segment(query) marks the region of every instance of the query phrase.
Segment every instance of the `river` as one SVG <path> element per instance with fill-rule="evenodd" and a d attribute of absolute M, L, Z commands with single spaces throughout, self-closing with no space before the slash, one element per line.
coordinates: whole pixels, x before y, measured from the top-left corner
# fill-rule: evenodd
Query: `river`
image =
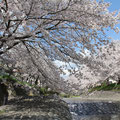
<path fill-rule="evenodd" d="M 86 101 L 82 100 L 82 101 L 78 99 L 76 101 L 72 99 L 65 99 L 65 100 L 68 104 L 70 109 L 71 115 L 72 113 L 73 120 L 120 120 L 120 102 L 110 101 L 101 101 L 85 100 Z"/>

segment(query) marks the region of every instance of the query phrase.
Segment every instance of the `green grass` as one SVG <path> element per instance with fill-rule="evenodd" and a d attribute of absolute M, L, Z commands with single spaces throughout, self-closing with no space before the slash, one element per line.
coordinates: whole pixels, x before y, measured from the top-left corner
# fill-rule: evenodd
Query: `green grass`
<path fill-rule="evenodd" d="M 116 83 L 110 84 L 108 86 L 108 84 L 104 82 L 104 84 L 103 82 L 100 86 L 96 86 L 88 90 L 89 92 L 98 91 L 102 91 L 100 90 L 105 91 L 120 91 L 120 84 L 114 84 Z"/>
<path fill-rule="evenodd" d="M 81 96 L 79 95 L 71 95 L 70 97 L 72 98 L 79 97 Z"/>
<path fill-rule="evenodd" d="M 81 97 L 79 95 L 75 95 L 65 94 L 60 94 L 59 96 L 63 98 L 70 98 Z"/>
<path fill-rule="evenodd" d="M 60 94 L 60 97 L 66 98 L 70 98 L 70 95 L 68 94 Z"/>

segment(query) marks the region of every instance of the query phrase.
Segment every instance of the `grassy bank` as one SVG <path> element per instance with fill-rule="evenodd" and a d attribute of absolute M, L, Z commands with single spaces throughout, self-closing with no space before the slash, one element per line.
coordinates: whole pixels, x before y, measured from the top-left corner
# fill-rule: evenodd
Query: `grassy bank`
<path fill-rule="evenodd" d="M 102 91 L 100 90 L 105 91 L 120 91 L 120 84 L 112 83 L 114 84 L 108 84 L 105 82 L 101 84 L 102 85 L 96 86 L 94 87 L 89 89 L 89 92 L 98 91 Z"/>

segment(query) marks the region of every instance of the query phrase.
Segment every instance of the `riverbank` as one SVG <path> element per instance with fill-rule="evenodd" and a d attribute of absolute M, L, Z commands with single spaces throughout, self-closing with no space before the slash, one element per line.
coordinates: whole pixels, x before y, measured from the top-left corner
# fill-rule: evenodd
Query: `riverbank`
<path fill-rule="evenodd" d="M 63 100 L 67 102 L 69 105 L 70 111 L 72 115 L 73 119 L 74 120 L 120 120 L 120 92 L 106 91 L 93 91 L 95 92 L 80 95 L 80 97 L 64 98 Z"/>
<path fill-rule="evenodd" d="M 2 106 L 0 108 L 0 120 L 14 120 L 12 119 L 16 120 L 20 119 L 21 120 L 72 120 L 67 103 L 66 103 L 62 100 L 58 98 L 54 98 L 53 96 L 41 97 L 35 96 L 37 97 L 19 97 L 13 98 L 9 100 L 8 105 Z"/>
<path fill-rule="evenodd" d="M 93 91 L 95 92 L 80 95 L 79 97 L 67 98 L 63 98 L 64 101 L 69 102 L 75 102 L 90 101 L 99 101 L 97 102 L 101 101 L 105 101 L 109 102 L 107 101 L 112 102 L 120 102 L 120 92 L 108 91 Z"/>

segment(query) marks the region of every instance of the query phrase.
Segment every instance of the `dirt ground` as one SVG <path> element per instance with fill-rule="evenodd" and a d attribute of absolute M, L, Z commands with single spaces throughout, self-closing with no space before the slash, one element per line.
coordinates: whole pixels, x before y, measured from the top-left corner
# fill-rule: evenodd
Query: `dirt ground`
<path fill-rule="evenodd" d="M 44 97 L 44 98 L 36 96 L 37 97 L 19 97 L 13 98 L 9 100 L 8 105 L 2 106 L 0 108 L 0 120 L 32 120 L 72 120 L 71 115 L 68 108 L 67 103 L 66 103 L 62 100 L 58 98 L 54 98 L 51 96 Z"/>

